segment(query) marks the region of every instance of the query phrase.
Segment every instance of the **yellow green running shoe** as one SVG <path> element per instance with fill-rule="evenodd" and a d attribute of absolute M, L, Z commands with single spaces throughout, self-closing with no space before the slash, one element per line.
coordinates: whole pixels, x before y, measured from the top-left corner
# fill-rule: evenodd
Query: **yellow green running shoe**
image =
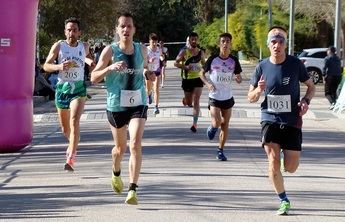
<path fill-rule="evenodd" d="M 137 195 L 136 191 L 132 190 L 131 189 L 128 193 L 127 197 L 125 201 L 126 204 L 135 205 L 139 204 L 138 203 Z"/>
<path fill-rule="evenodd" d="M 276 213 L 278 215 L 288 215 L 288 213 L 290 209 L 291 205 L 290 206 L 290 202 L 286 201 L 281 201 L 280 206 Z"/>
<path fill-rule="evenodd" d="M 123 184 L 122 180 L 120 176 L 115 176 L 113 173 L 112 175 L 112 179 L 111 184 L 113 189 L 116 194 L 121 194 L 123 190 Z"/>

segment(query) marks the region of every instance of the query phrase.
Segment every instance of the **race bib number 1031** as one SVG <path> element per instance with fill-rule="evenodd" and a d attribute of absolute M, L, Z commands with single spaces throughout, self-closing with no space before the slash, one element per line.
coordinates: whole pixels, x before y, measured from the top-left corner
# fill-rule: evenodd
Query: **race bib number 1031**
<path fill-rule="evenodd" d="M 268 112 L 282 113 L 287 112 L 291 112 L 291 99 L 290 95 L 267 95 L 267 106 Z"/>

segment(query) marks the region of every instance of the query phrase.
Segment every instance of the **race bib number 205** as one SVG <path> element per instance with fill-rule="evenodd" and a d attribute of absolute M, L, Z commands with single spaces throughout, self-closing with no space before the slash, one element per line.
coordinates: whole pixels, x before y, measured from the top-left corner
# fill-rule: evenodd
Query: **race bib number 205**
<path fill-rule="evenodd" d="M 82 74 L 77 71 L 79 70 L 75 68 L 71 68 L 65 71 L 63 71 L 61 78 L 62 79 L 65 81 L 76 81 L 83 80 L 83 74 Z"/>
<path fill-rule="evenodd" d="M 268 112 L 282 113 L 285 112 L 291 112 L 291 99 L 290 95 L 267 95 L 267 106 Z"/>

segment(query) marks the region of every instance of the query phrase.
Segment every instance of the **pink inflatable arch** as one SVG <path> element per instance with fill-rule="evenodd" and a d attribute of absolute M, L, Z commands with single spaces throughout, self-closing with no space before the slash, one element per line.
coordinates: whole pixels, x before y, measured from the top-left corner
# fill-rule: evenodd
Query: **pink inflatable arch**
<path fill-rule="evenodd" d="M 25 147 L 31 142 L 33 134 L 33 98 L 34 76 L 36 33 L 38 6 L 38 0 L 1 0 L 0 11 L 0 105 L 0 153 L 17 151 Z"/>

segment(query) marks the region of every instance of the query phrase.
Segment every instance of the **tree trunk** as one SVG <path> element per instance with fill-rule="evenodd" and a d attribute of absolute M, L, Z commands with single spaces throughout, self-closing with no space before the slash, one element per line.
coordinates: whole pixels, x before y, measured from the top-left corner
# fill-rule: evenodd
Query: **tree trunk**
<path fill-rule="evenodd" d="M 202 11 L 204 22 L 206 22 L 208 24 L 212 23 L 213 19 L 213 9 L 212 2 L 211 0 L 206 0 L 202 5 L 204 6 L 202 7 L 203 13 Z"/>

